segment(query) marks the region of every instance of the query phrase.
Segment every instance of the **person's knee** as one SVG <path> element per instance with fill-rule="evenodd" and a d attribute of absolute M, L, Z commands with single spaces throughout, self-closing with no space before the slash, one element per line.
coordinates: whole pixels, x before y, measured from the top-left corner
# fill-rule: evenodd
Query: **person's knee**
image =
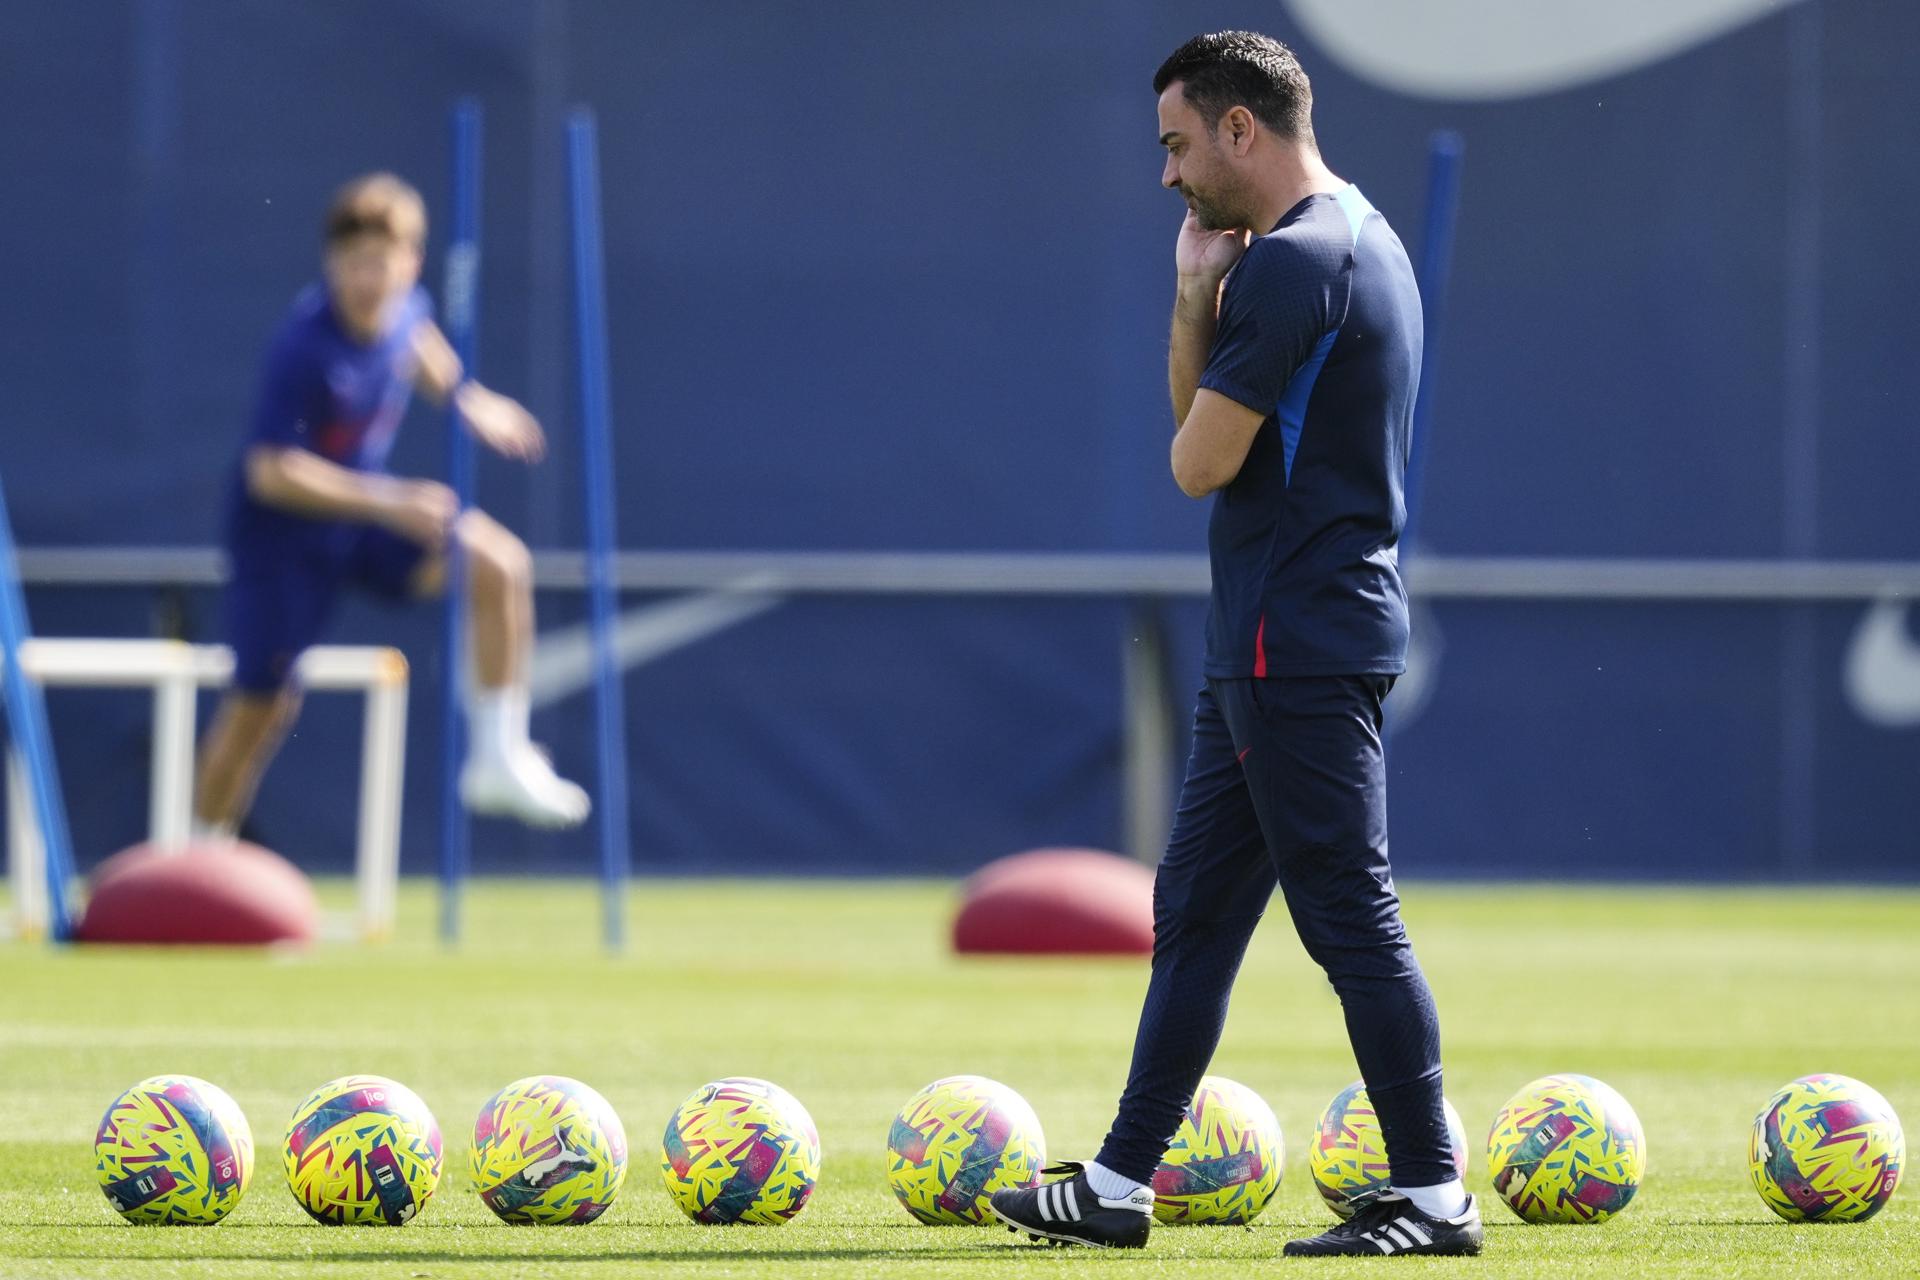
<path fill-rule="evenodd" d="M 461 528 L 462 545 L 468 557 L 469 574 L 476 593 L 499 594 L 522 588 L 531 582 L 532 570 L 531 552 L 517 536 L 482 513 L 473 512 L 464 518 Z"/>
<path fill-rule="evenodd" d="M 1153 908 L 1157 934 L 1162 927 L 1201 926 L 1230 921 L 1258 920 L 1264 913 L 1275 889 L 1275 878 L 1270 865 L 1263 857 L 1248 857 L 1199 866 L 1164 861 L 1156 875 L 1153 888 Z"/>
<path fill-rule="evenodd" d="M 1200 927 L 1217 916 L 1208 903 L 1197 901 L 1190 884 L 1169 884 L 1164 876 L 1156 880 L 1152 899 L 1155 946 L 1157 951 L 1187 931 Z"/>
<path fill-rule="evenodd" d="M 1343 1004 L 1375 1005 L 1413 997 L 1426 991 L 1425 978 L 1404 932 L 1389 935 L 1366 932 L 1344 935 L 1323 934 L 1311 937 L 1301 930 L 1302 942 L 1311 959 L 1318 965 Z"/>
<path fill-rule="evenodd" d="M 1307 953 L 1338 988 L 1343 981 L 1392 980 L 1417 970 L 1390 883 L 1369 874 L 1340 876 L 1322 874 L 1297 881 L 1286 899 L 1297 933 Z"/>
<path fill-rule="evenodd" d="M 1191 907 L 1173 907 L 1156 894 L 1154 921 L 1154 954 L 1156 958 L 1182 950 L 1211 950 L 1218 946 L 1244 946 L 1260 922 L 1263 912 L 1258 909 L 1247 911 L 1244 906 L 1238 911 L 1195 910 Z"/>

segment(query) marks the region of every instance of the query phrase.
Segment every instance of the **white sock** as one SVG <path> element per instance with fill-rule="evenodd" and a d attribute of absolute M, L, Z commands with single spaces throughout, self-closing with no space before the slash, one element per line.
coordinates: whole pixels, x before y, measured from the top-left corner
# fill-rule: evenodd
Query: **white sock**
<path fill-rule="evenodd" d="M 1456 1179 L 1440 1184 L 1421 1187 L 1392 1187 L 1394 1192 L 1409 1199 L 1420 1212 L 1431 1218 L 1446 1220 L 1456 1218 L 1466 1211 L 1467 1201 L 1462 1180 Z"/>
<path fill-rule="evenodd" d="M 516 749 L 527 744 L 530 709 L 528 692 L 524 687 L 510 684 L 496 688 L 478 688 L 471 694 L 468 707 L 469 757 L 501 761 L 513 755 Z"/>
<path fill-rule="evenodd" d="M 1100 1198 L 1106 1200 L 1124 1200 L 1146 1186 L 1109 1169 L 1096 1161 L 1085 1165 L 1085 1171 L 1090 1189 Z"/>

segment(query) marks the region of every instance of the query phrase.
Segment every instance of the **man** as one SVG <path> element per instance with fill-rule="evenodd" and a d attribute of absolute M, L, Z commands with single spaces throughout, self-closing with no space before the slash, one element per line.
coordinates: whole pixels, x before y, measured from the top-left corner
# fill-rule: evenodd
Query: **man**
<path fill-rule="evenodd" d="M 1215 495 L 1209 533 L 1213 584 L 1206 663 L 1186 781 L 1155 891 L 1155 956 L 1128 1084 L 1098 1160 L 1037 1189 L 996 1193 L 992 1208 L 1013 1228 L 1067 1243 L 1142 1247 L 1152 1222 L 1150 1180 L 1215 1050 L 1246 944 L 1277 885 L 1303 943 L 1338 991 L 1354 1051 L 1384 1132 L 1393 1180 L 1343 1225 L 1286 1246 L 1286 1254 L 1479 1253 L 1483 1227 L 1453 1167 L 1442 1104 L 1438 1025 L 1433 1001 L 1401 925 L 1387 858 L 1380 704 L 1403 667 L 1409 628 L 1396 551 L 1405 511 L 1401 491 L 1423 339 L 1418 294 L 1403 248 L 1380 214 L 1323 163 L 1312 133 L 1310 83 L 1287 47 L 1257 33 L 1225 32 L 1189 40 L 1155 76 L 1165 184 L 1189 205 L 1176 245 L 1178 288 L 1170 338 L 1169 381 L 1177 430 L 1170 453 L 1174 478 L 1188 496 Z"/>
<path fill-rule="evenodd" d="M 451 400 L 472 434 L 498 454 L 532 463 L 544 454 L 542 429 L 524 408 L 464 377 L 459 359 L 430 317 L 430 303 L 418 283 L 427 224 L 419 193 L 389 173 L 351 181 L 337 194 L 325 220 L 324 283 L 301 294 L 271 347 L 260 398 L 231 489 L 225 533 L 230 572 L 225 614 L 236 663 L 233 687 L 219 709 L 201 759 L 195 801 L 197 835 L 218 838 L 234 833 L 250 806 L 260 777 L 298 713 L 295 661 L 320 634 L 343 587 L 355 586 L 392 601 L 432 597 L 444 591 L 448 548 L 456 542 L 465 558 L 474 670 L 468 712 L 470 746 L 459 784 L 467 808 L 548 828 L 579 825 L 591 808 L 584 790 L 556 776 L 545 756 L 528 740 L 527 664 L 534 635 L 529 552 L 517 537 L 478 511 L 458 513 L 456 497 L 442 484 L 385 475 L 384 466 L 415 385 L 440 404 Z"/>

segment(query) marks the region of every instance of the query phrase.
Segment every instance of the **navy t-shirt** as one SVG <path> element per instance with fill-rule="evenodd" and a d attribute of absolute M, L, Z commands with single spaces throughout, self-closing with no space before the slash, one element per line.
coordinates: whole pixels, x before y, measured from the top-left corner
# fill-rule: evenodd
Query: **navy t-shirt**
<path fill-rule="evenodd" d="M 1398 572 L 1397 544 L 1405 519 L 1403 484 L 1422 349 L 1422 317 L 1417 287 L 1404 248 L 1381 214 L 1351 184 L 1336 194 L 1313 194 L 1289 210 L 1272 232 L 1255 239 L 1227 278 L 1215 337 L 1200 384 L 1266 416 L 1239 474 L 1215 496 L 1209 527 L 1212 591 L 1205 672 L 1211 678 L 1404 672 L 1408 635 L 1407 599 Z"/>
<path fill-rule="evenodd" d="M 245 452 L 261 444 L 304 448 L 341 466 L 364 472 L 383 471 L 411 397 L 415 364 L 411 340 L 418 324 L 432 315 L 431 301 L 421 287 L 395 307 L 383 332 L 370 341 L 360 341 L 342 329 L 326 289 L 316 284 L 302 293 L 270 346 L 256 408 L 231 486 L 227 526 L 228 548 L 238 568 L 287 556 L 345 556 L 361 524 L 305 517 L 258 503 L 247 491 L 244 473 Z"/>

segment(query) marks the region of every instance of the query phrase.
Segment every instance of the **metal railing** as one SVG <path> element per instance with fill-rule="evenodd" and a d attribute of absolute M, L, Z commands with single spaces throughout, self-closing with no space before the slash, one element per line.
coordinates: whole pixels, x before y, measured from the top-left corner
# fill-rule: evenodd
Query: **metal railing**
<path fill-rule="evenodd" d="M 769 600 L 795 595 L 1104 597 L 1145 602 L 1204 597 L 1210 586 L 1206 557 L 1192 554 L 685 551 L 625 551 L 615 557 L 614 574 L 620 589 L 638 592 L 742 593 Z M 1407 579 L 1417 600 L 1818 604 L 1920 599 L 1920 563 L 1908 561 L 1425 556 L 1416 552 L 1407 557 Z M 1125 838 L 1129 852 L 1152 861 L 1163 849 L 1175 798 L 1169 758 L 1176 735 L 1174 690 L 1158 619 L 1149 606 L 1136 611 L 1123 649 L 1125 724 Z M 20 551 L 22 578 L 32 586 L 214 587 L 225 577 L 221 554 L 216 548 L 41 548 Z M 588 583 L 585 557 L 578 551 L 552 550 L 536 553 L 536 584 L 542 590 L 581 591 Z"/>
<path fill-rule="evenodd" d="M 1210 584 L 1206 557 L 1192 554 L 698 551 L 670 552 L 623 551 L 614 560 L 621 590 L 710 590 L 731 587 L 789 594 L 1028 595 L 1143 597 L 1204 596 Z M 1408 579 L 1417 595 L 1429 599 L 1637 600 L 1782 602 L 1861 601 L 1896 595 L 1920 596 L 1920 563 L 1909 561 L 1602 558 L 1556 557 L 1462 557 L 1413 554 L 1407 558 Z M 19 551 L 22 580 L 32 586 L 217 586 L 225 579 L 221 553 L 213 547 L 44 547 Z M 536 582 L 542 589 L 580 590 L 588 584 L 584 556 L 576 551 L 542 551 L 535 556 Z"/>

